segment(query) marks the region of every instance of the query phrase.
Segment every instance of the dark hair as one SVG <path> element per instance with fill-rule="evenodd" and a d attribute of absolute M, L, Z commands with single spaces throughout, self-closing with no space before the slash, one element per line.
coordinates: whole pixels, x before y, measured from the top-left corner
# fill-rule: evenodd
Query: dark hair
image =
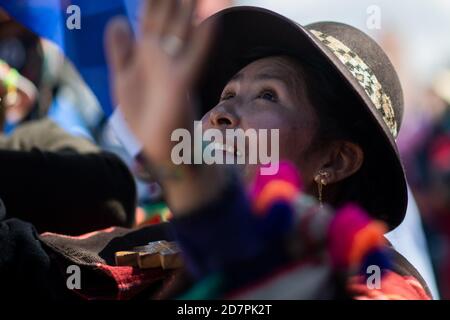
<path fill-rule="evenodd" d="M 364 158 L 361 168 L 354 174 L 339 182 L 335 206 L 338 206 L 349 201 L 358 203 L 370 212 L 375 208 L 376 194 L 371 189 L 374 184 L 368 182 L 374 182 L 371 174 L 374 170 L 376 154 L 373 148 L 373 125 L 364 109 L 362 102 L 355 94 L 340 75 L 314 61 L 309 61 L 301 64 L 303 68 L 308 98 L 316 109 L 317 115 L 320 120 L 318 126 L 315 137 L 312 139 L 311 148 L 319 148 L 333 141 L 342 140 L 354 143 L 360 146 L 364 154 Z"/>
<path fill-rule="evenodd" d="M 380 193 L 375 190 L 378 186 L 382 185 L 382 181 L 377 181 L 379 175 L 374 175 L 377 155 L 377 150 L 373 135 L 374 125 L 365 111 L 361 100 L 340 74 L 332 69 L 324 60 L 318 60 L 321 58 L 306 57 L 299 54 L 285 51 L 274 48 L 258 48 L 246 56 L 242 63 L 246 64 L 259 59 L 271 56 L 286 56 L 298 64 L 300 75 L 305 85 L 308 98 L 316 110 L 316 114 L 319 120 L 317 131 L 310 144 L 310 151 L 317 150 L 336 140 L 345 140 L 359 145 L 364 152 L 364 159 L 361 168 L 353 175 L 339 182 L 334 206 L 339 206 L 347 202 L 356 202 L 369 212 L 376 215 L 381 213 L 372 212 L 377 206 L 377 202 L 384 200 L 376 197 Z M 328 198 L 325 189 L 324 198 Z"/>

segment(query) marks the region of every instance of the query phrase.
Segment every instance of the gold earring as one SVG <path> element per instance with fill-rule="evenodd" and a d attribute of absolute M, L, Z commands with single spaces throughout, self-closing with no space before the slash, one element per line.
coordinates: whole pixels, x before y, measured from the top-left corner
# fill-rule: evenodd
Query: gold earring
<path fill-rule="evenodd" d="M 318 175 L 314 179 L 317 184 L 318 188 L 318 198 L 320 206 L 323 206 L 323 187 L 327 185 L 328 182 L 327 179 L 329 175 L 329 173 L 324 171 L 320 171 Z"/>

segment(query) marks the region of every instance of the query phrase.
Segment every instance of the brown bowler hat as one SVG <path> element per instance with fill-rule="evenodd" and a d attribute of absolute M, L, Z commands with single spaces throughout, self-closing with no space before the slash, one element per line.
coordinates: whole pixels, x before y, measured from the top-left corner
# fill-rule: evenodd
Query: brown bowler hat
<path fill-rule="evenodd" d="M 216 21 L 219 27 L 212 52 L 206 66 L 204 76 L 200 82 L 199 93 L 204 113 L 217 104 L 222 90 L 229 79 L 242 68 L 242 57 L 256 48 L 269 47 L 291 52 L 298 53 L 299 57 L 312 56 L 320 60 L 320 64 L 338 74 L 351 90 L 364 112 L 368 114 L 368 127 L 372 127 L 373 145 L 365 146 L 377 150 L 376 156 L 377 170 L 371 173 L 373 179 L 368 179 L 367 184 L 373 184 L 369 189 L 371 194 L 366 195 L 382 200 L 370 209 L 372 215 L 387 222 L 391 230 L 399 225 L 405 216 L 407 204 L 407 187 L 403 168 L 399 156 L 395 140 L 401 125 L 403 113 L 403 98 L 401 86 L 397 75 L 387 56 L 376 42 L 360 30 L 345 24 L 332 22 L 319 22 L 304 27 L 291 20 L 276 13 L 262 8 L 241 6 L 224 9 L 208 19 Z"/>

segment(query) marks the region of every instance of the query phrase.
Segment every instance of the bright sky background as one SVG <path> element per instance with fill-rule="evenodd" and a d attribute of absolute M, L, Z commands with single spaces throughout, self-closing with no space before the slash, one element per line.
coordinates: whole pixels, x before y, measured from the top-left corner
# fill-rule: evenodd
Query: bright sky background
<path fill-rule="evenodd" d="M 237 0 L 238 5 L 252 5 L 264 7 L 278 12 L 304 25 L 312 22 L 325 20 L 343 22 L 357 27 L 376 38 L 385 30 L 393 31 L 400 36 L 404 57 L 409 60 L 407 64 L 418 82 L 425 83 L 430 80 L 437 71 L 445 66 L 450 68 L 450 0 L 322 0 Z M 366 25 L 368 17 L 367 8 L 372 5 L 380 6 L 381 20 L 381 30 L 369 30 Z"/>

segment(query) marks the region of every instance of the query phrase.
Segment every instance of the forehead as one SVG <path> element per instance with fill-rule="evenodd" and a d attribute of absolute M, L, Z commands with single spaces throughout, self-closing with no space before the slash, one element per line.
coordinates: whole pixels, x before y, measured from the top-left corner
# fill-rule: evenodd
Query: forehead
<path fill-rule="evenodd" d="M 295 78 L 299 80 L 301 79 L 301 70 L 299 64 L 295 62 L 292 58 L 281 56 L 275 56 L 258 59 L 252 62 L 247 65 L 243 68 L 235 75 L 230 79 L 231 81 L 235 80 L 239 80 L 243 78 L 254 79 L 261 75 L 266 76 L 263 78 L 268 78 L 273 77 L 274 79 L 285 80 L 289 85 L 291 81 Z"/>

